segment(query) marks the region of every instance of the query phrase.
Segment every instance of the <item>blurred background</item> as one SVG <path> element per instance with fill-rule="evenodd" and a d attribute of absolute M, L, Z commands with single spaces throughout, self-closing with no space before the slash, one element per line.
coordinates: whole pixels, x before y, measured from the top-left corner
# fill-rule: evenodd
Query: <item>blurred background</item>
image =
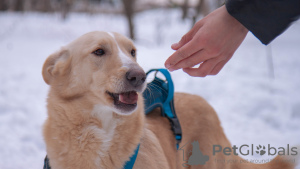
<path fill-rule="evenodd" d="M 0 0 L 0 11 L 21 12 L 30 12 L 51 13 L 55 13 L 61 15 L 62 20 L 66 20 L 70 12 L 83 13 L 90 14 L 90 15 L 102 13 L 103 14 L 111 14 L 122 15 L 126 18 L 128 30 L 128 34 L 131 39 L 135 39 L 135 25 L 134 16 L 139 13 L 145 11 L 153 9 L 172 9 L 176 8 L 181 9 L 181 19 L 183 20 L 187 19 L 192 20 L 191 26 L 193 25 L 199 16 L 205 16 L 213 10 L 219 7 L 223 4 L 225 0 Z M 159 26 L 162 23 L 157 23 L 159 28 Z"/>
<path fill-rule="evenodd" d="M 43 167 L 43 159 L 46 155 L 45 146 L 42 135 L 42 126 L 47 116 L 46 107 L 46 102 L 48 87 L 43 80 L 41 74 L 42 65 L 49 55 L 83 34 L 95 30 L 119 32 L 134 40 L 137 47 L 138 63 L 147 71 L 153 68 L 162 68 L 166 59 L 172 54 L 171 44 L 179 41 L 182 36 L 191 28 L 193 24 L 224 3 L 222 0 L 66 0 L 0 0 L 0 169 L 12 169 L 23 168 L 38 169 Z M 190 77 L 180 70 L 171 73 L 174 81 L 176 91 L 194 94 L 202 96 L 214 107 L 218 114 L 225 132 L 232 144 L 239 146 L 245 144 L 266 145 L 270 144 L 275 147 L 283 147 L 300 144 L 300 21 L 293 23 L 289 29 L 269 45 L 265 46 L 249 32 L 245 40 L 232 58 L 218 75 L 201 78 Z M 274 157 L 254 155 L 245 159 L 266 159 Z"/>

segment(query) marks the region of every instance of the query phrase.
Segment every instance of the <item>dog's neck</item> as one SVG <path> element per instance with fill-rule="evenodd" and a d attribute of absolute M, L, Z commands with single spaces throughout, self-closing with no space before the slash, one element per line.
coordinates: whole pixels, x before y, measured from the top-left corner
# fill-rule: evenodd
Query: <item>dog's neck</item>
<path fill-rule="evenodd" d="M 99 104 L 94 105 L 83 99 L 85 98 L 69 101 L 59 100 L 59 98 L 55 98 L 56 102 L 51 102 L 54 98 L 49 95 L 48 104 L 48 108 L 49 120 L 51 124 L 59 125 L 65 128 L 58 134 L 67 134 L 74 131 L 67 131 L 76 129 L 74 137 L 72 133 L 70 144 L 72 144 L 77 140 L 76 146 L 83 146 L 79 143 L 86 144 L 90 144 L 87 135 L 92 135 L 92 137 L 98 139 L 97 142 L 100 142 L 99 147 L 95 147 L 94 152 L 90 152 L 99 154 L 99 159 L 93 159 L 96 161 L 97 167 L 104 168 L 121 168 L 134 152 L 141 139 L 144 127 L 144 119 L 145 121 L 144 112 L 143 101 L 139 99 L 137 110 L 128 116 L 119 115 L 113 112 L 108 108 Z M 88 151 L 94 151 L 92 150 L 85 150 Z"/>

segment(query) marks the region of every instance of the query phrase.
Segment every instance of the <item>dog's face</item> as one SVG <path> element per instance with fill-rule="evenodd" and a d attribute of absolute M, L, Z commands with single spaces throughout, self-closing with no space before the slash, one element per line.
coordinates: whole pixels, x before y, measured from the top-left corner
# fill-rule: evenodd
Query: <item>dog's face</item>
<path fill-rule="evenodd" d="M 92 32 L 84 35 L 63 48 L 59 51 L 49 56 L 44 65 L 43 70 L 43 77 L 46 83 L 50 85 L 52 90 L 57 96 L 67 100 L 77 99 L 83 97 L 95 104 L 99 104 L 110 109 L 115 112 L 122 115 L 130 115 L 136 108 L 139 95 L 143 92 L 146 86 L 145 81 L 146 76 L 144 70 L 136 63 L 136 49 L 131 41 L 125 37 L 116 33 L 96 32 Z"/>

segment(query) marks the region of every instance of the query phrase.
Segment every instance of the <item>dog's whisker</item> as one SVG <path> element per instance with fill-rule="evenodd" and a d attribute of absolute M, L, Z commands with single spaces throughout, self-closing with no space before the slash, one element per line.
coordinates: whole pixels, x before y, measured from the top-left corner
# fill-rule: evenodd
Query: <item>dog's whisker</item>
<path fill-rule="evenodd" d="M 147 86 L 146 90 L 149 91 L 149 96 L 150 94 L 149 98 L 146 98 L 152 100 L 153 99 L 154 101 L 154 95 L 152 93 L 151 88 L 150 90 L 149 86 Z"/>
<path fill-rule="evenodd" d="M 159 90 L 160 88 L 163 92 L 167 93 L 168 92 L 164 91 L 164 89 L 158 86 L 153 84 L 154 85 L 149 85 L 151 86 L 156 90 L 160 92 L 160 90 Z M 154 98 L 154 95 L 153 96 Z"/>
<path fill-rule="evenodd" d="M 152 87 L 156 88 L 156 90 L 161 89 L 164 93 L 168 94 L 168 93 L 165 89 L 160 86 L 159 86 L 156 84 L 149 84 L 153 86 Z"/>
<path fill-rule="evenodd" d="M 149 86 L 153 87 L 153 89 L 157 90 L 159 93 L 162 89 L 163 93 L 164 91 L 167 95 L 167 93 L 164 89 L 157 85 L 149 83 L 151 84 Z M 150 93 L 150 97 L 151 97 L 151 93 L 152 95 L 153 100 L 155 100 L 155 98 L 154 93 L 153 95 L 151 91 L 149 88 L 150 92 L 148 93 Z M 159 90 L 160 88 L 161 90 Z"/>

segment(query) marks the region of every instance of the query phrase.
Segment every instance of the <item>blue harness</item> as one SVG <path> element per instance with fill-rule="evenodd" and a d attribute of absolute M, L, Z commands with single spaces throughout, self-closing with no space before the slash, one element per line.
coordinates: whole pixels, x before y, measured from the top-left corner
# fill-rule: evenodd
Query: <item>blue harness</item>
<path fill-rule="evenodd" d="M 143 94 L 144 99 L 145 97 L 145 111 L 146 115 L 148 114 L 154 109 L 158 107 L 161 109 L 161 115 L 169 119 L 171 126 L 171 130 L 173 131 L 175 138 L 177 142 L 176 147 L 178 149 L 180 143 L 182 138 L 182 132 L 180 124 L 175 111 L 174 102 L 173 97 L 174 99 L 174 88 L 173 81 L 172 81 L 170 73 L 165 69 L 153 69 L 147 72 L 147 77 L 151 72 L 155 72 L 155 77 L 153 81 L 147 84 L 147 89 Z M 158 72 L 162 73 L 165 76 L 166 80 L 163 80 L 157 77 Z"/>
<path fill-rule="evenodd" d="M 147 72 L 147 77 L 151 72 L 155 72 L 155 76 L 153 81 L 147 84 L 147 89 L 143 94 L 144 99 L 145 97 L 145 111 L 146 115 L 148 114 L 154 109 L 159 107 L 161 110 L 161 115 L 169 120 L 171 125 L 171 130 L 173 131 L 175 138 L 177 142 L 176 145 L 177 150 L 178 148 L 182 138 L 182 133 L 180 124 L 175 112 L 174 103 L 173 96 L 174 98 L 174 86 L 169 72 L 165 69 L 153 69 Z M 126 162 L 124 168 L 122 169 L 132 169 L 136 160 L 138 153 L 140 145 L 138 145 L 135 151 L 134 155 L 131 156 L 129 161 Z M 44 166 L 43 169 L 51 169 L 50 165 L 49 164 L 49 160 L 46 155 L 44 162 Z M 166 80 L 162 80 L 162 79 L 157 77 L 158 72 L 162 73 L 165 76 Z"/>

